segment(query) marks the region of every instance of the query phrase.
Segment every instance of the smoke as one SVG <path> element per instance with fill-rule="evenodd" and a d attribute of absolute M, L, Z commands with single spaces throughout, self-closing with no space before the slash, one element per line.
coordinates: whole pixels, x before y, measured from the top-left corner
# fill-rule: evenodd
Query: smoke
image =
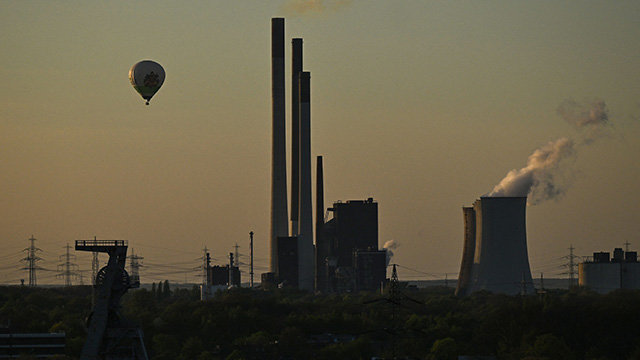
<path fill-rule="evenodd" d="M 387 254 L 387 261 L 386 265 L 388 266 L 391 260 L 394 255 L 393 249 L 399 248 L 400 244 L 395 240 L 389 240 L 384 243 L 383 248 L 386 250 Z"/>
<path fill-rule="evenodd" d="M 606 124 L 608 120 L 608 111 L 605 102 L 599 99 L 595 99 L 581 103 L 568 99 L 561 103 L 556 111 L 560 116 L 579 130 L 581 130 L 586 127 L 595 127 Z"/>
<path fill-rule="evenodd" d="M 534 205 L 547 200 L 560 198 L 568 190 L 573 178 L 570 166 L 566 165 L 569 160 L 574 159 L 577 150 L 573 140 L 566 138 L 561 138 L 546 144 L 530 155 L 526 166 L 518 170 L 511 170 L 494 188 L 489 196 L 494 197 L 517 196 L 528 196 L 528 205 Z M 580 103 L 570 100 L 565 100 L 558 108 L 558 114 L 580 131 L 585 130 L 586 136 L 581 144 L 586 145 L 591 144 L 604 133 L 602 129 L 608 122 L 608 110 L 603 100 L 596 100 Z"/>
<path fill-rule="evenodd" d="M 563 102 L 557 107 L 557 114 L 579 131 L 584 133 L 585 138 L 583 142 L 586 144 L 592 143 L 599 138 L 606 135 L 605 129 L 608 124 L 608 110 L 604 101 L 599 99 L 584 100 L 582 103 L 569 99 Z"/>
<path fill-rule="evenodd" d="M 286 16 L 291 17 L 315 14 L 323 14 L 329 12 L 336 12 L 352 4 L 352 0 L 287 0 L 282 6 L 282 11 Z"/>

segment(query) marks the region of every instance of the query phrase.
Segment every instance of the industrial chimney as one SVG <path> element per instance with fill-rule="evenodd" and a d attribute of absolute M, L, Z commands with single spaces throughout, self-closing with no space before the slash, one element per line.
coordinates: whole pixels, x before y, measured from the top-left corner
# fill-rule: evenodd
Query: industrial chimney
<path fill-rule="evenodd" d="M 329 254 L 329 252 L 324 234 L 324 193 L 323 170 L 323 160 L 322 156 L 317 156 L 316 181 L 316 218 L 315 241 L 315 274 L 316 278 L 315 285 L 316 291 L 327 292 L 326 260 Z"/>
<path fill-rule="evenodd" d="M 270 260 L 269 271 L 273 273 L 277 272 L 278 257 L 277 242 L 279 237 L 288 237 L 287 191 L 286 180 L 286 160 L 285 129 L 285 45 L 284 18 L 272 18 L 272 173 L 271 207 L 270 242 Z"/>
<path fill-rule="evenodd" d="M 463 260 L 458 285 L 457 294 L 463 296 L 468 295 L 477 290 L 483 290 L 511 295 L 522 294 L 530 294 L 534 292 L 528 257 L 526 238 L 526 197 L 482 197 L 474 203 L 473 212 L 467 208 L 463 208 L 465 219 L 465 233 L 465 242 Z M 473 263 L 469 266 L 470 253 L 473 247 Z M 475 247 L 469 237 L 475 231 Z M 474 221 L 469 218 L 475 216 Z"/>
<path fill-rule="evenodd" d="M 313 236 L 314 229 L 313 220 L 311 173 L 310 119 L 310 72 L 299 72 L 299 99 L 300 103 L 299 107 L 300 117 L 299 127 L 300 155 L 299 159 L 300 163 L 299 189 L 298 244 L 298 252 L 299 288 L 303 290 L 313 291 L 315 282 L 314 261 Z"/>
<path fill-rule="evenodd" d="M 291 148 L 291 211 L 290 217 L 291 219 L 291 235 L 296 236 L 299 231 L 298 223 L 299 209 L 299 193 L 300 187 L 299 183 L 300 169 L 300 125 L 299 75 L 303 70 L 303 39 L 299 38 L 293 38 L 292 43 L 291 102 L 291 137 L 292 141 Z"/>

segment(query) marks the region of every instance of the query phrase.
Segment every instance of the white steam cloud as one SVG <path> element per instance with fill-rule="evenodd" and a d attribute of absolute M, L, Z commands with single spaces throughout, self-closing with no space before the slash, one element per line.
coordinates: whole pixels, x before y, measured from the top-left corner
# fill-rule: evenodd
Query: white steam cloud
<path fill-rule="evenodd" d="M 573 140 L 566 138 L 561 138 L 546 144 L 530 155 L 526 166 L 518 170 L 512 170 L 500 182 L 489 195 L 490 197 L 527 196 L 529 205 L 534 205 L 547 200 L 560 198 L 567 190 L 571 183 L 572 177 L 570 173 L 570 167 L 565 164 L 575 157 L 576 151 Z M 594 142 L 602 133 L 602 129 L 608 120 L 608 110 L 603 100 L 596 100 L 580 103 L 570 100 L 566 100 L 559 106 L 557 111 L 560 116 L 580 130 L 588 129 L 583 145 L 588 145 Z"/>
<path fill-rule="evenodd" d="M 394 255 L 394 253 L 392 250 L 397 248 L 401 245 L 395 240 L 389 240 L 384 243 L 383 248 L 386 250 L 387 254 L 387 263 L 386 265 L 388 266 L 391 260 Z"/>
<path fill-rule="evenodd" d="M 495 186 L 489 196 L 494 197 L 519 196 L 530 196 L 528 200 L 530 204 L 535 204 L 548 199 L 557 198 L 565 192 L 569 184 L 566 182 L 562 183 L 556 179 L 561 176 L 562 167 L 560 165 L 563 160 L 572 157 L 574 153 L 573 141 L 567 138 L 562 138 L 551 142 L 536 150 L 529 157 L 527 165 L 521 169 L 517 170 L 511 170 L 501 182 Z"/>
<path fill-rule="evenodd" d="M 329 12 L 336 12 L 352 4 L 352 0 L 288 0 L 283 5 L 281 9 L 286 16 L 291 17 L 316 14 L 314 15 L 323 14 Z"/>

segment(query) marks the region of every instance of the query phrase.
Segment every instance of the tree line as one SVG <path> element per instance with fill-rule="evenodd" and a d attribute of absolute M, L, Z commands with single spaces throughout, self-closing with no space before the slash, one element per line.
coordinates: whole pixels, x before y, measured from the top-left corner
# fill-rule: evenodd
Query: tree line
<path fill-rule="evenodd" d="M 477 292 L 466 298 L 456 298 L 450 288 L 438 287 L 416 290 L 403 289 L 404 296 L 396 297 L 370 293 L 331 295 L 315 295 L 288 289 L 280 289 L 268 292 L 241 288 L 218 292 L 211 300 L 199 301 L 199 288 L 171 290 L 168 281 L 151 288 L 131 290 L 122 298 L 122 311 L 126 318 L 138 324 L 144 330 L 146 347 L 152 359 L 204 360 L 223 359 L 366 359 L 372 358 L 455 359 L 460 355 L 491 356 L 500 359 L 640 359 L 640 328 L 636 325 L 640 315 L 640 291 L 622 290 L 603 295 L 581 289 L 548 291 L 545 295 L 514 296 Z M 67 352 L 70 359 L 78 359 L 86 333 L 86 320 L 91 310 L 91 287 L 80 286 L 61 288 L 0 287 L 0 325 L 11 324 L 13 332 L 66 332 Z"/>

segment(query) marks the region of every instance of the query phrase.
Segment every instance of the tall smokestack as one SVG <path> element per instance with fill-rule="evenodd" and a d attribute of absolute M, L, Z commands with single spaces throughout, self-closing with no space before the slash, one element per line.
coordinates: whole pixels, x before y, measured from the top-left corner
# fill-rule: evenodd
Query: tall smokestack
<path fill-rule="evenodd" d="M 303 71 L 303 40 L 300 38 L 293 38 L 292 43 L 291 102 L 291 119 L 292 129 L 291 133 L 292 137 L 291 164 L 292 168 L 291 175 L 291 232 L 292 236 L 298 235 L 299 230 L 298 226 L 299 204 L 299 189 L 300 161 L 300 137 L 299 88 L 299 73 Z"/>
<path fill-rule="evenodd" d="M 299 211 L 298 255 L 299 283 L 299 288 L 303 290 L 313 291 L 314 285 L 314 262 L 313 239 L 313 216 L 311 182 L 311 156 L 310 133 L 310 72 L 301 72 L 299 76 L 300 126 L 300 169 L 299 184 L 300 188 Z"/>
<path fill-rule="evenodd" d="M 270 272 L 276 272 L 278 261 L 277 240 L 279 236 L 284 237 L 288 236 L 286 169 L 285 120 L 285 47 L 284 18 L 272 18 L 272 178 L 271 211 L 270 250 Z"/>
<path fill-rule="evenodd" d="M 326 280 L 326 257 L 329 255 L 324 236 L 324 195 L 323 172 L 323 161 L 322 156 L 317 156 L 316 183 L 316 230 L 315 234 L 316 244 L 315 249 L 316 257 L 315 261 L 316 291 L 327 292 Z"/>

